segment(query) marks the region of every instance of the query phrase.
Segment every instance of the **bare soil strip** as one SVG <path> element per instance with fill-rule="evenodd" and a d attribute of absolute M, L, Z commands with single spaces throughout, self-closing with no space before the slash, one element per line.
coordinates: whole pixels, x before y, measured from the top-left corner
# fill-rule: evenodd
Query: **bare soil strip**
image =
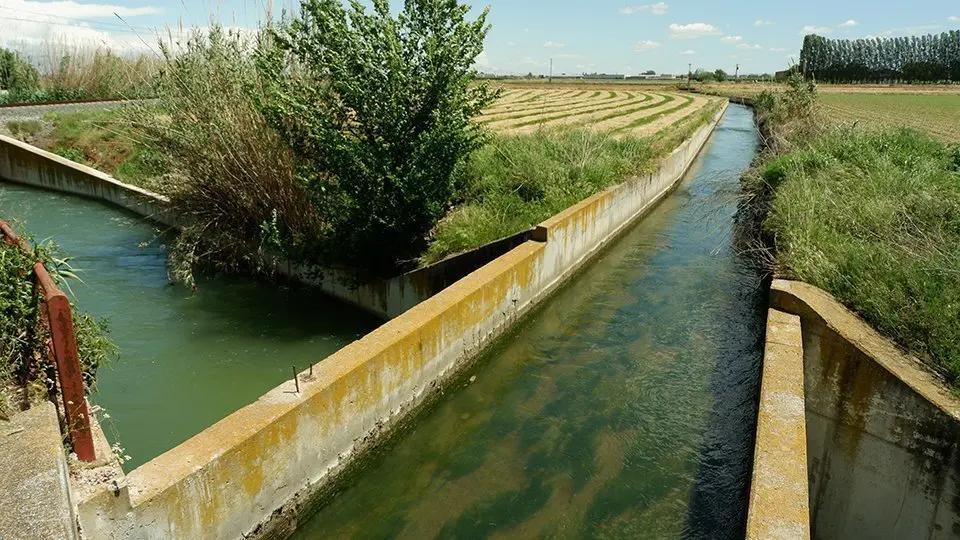
<path fill-rule="evenodd" d="M 599 99 L 578 99 L 567 102 L 556 102 L 552 104 L 534 107 L 518 107 L 502 112 L 484 114 L 479 118 L 482 124 L 525 118 L 537 115 L 571 111 L 588 107 L 601 106 L 630 101 L 636 98 L 634 93 L 615 93 L 615 97 Z"/>
<path fill-rule="evenodd" d="M 610 131 L 618 131 L 630 128 L 631 126 L 645 122 L 647 118 L 656 115 L 668 114 L 670 112 L 686 107 L 697 98 L 689 96 L 682 96 L 674 94 L 664 95 L 665 99 L 669 98 L 668 106 L 666 102 L 661 107 L 648 108 L 627 114 L 623 114 L 618 116 L 608 116 L 589 125 L 592 129 L 603 132 Z M 705 97 L 700 99 L 705 101 Z"/>
<path fill-rule="evenodd" d="M 654 120 L 624 131 L 624 135 L 630 135 L 638 137 L 646 137 L 654 135 L 675 125 L 681 122 L 692 115 L 696 114 L 711 103 L 712 99 L 694 99 L 693 102 L 684 107 L 676 109 L 668 113 L 661 116 Z"/>
<path fill-rule="evenodd" d="M 532 121 L 516 123 L 511 127 L 500 127 L 506 132 L 512 134 L 529 134 L 545 128 L 557 128 L 563 126 L 590 126 L 595 122 L 602 119 L 620 115 L 619 112 L 612 115 L 610 111 L 634 111 L 651 110 L 659 108 L 672 99 L 665 95 L 658 94 L 651 96 L 647 96 L 643 99 L 621 105 L 617 105 L 566 115 L 555 116 Z"/>
<path fill-rule="evenodd" d="M 551 103 L 555 101 L 569 99 L 573 92 L 567 91 L 549 91 L 545 92 L 534 92 L 509 102 L 499 101 L 487 110 L 490 111 L 497 111 L 509 107 L 533 104 Z"/>

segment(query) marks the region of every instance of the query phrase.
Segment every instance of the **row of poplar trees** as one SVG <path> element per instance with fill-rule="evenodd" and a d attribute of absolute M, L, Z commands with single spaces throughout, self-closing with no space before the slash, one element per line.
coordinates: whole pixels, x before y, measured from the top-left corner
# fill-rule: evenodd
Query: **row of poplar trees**
<path fill-rule="evenodd" d="M 907 37 L 858 39 L 854 40 L 829 39 L 816 35 L 806 35 L 800 57 L 800 67 L 819 81 L 831 83 L 960 82 L 960 29 L 939 34 Z"/>

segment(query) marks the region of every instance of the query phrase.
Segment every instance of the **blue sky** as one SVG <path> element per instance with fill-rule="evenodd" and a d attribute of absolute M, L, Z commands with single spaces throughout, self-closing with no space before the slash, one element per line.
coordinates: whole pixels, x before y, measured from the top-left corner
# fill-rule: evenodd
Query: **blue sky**
<path fill-rule="evenodd" d="M 555 73 L 609 72 L 634 74 L 650 68 L 658 72 L 685 72 L 688 64 L 709 69 L 723 68 L 731 73 L 739 63 L 741 73 L 770 72 L 784 68 L 798 55 L 803 33 L 812 31 L 831 37 L 847 38 L 920 34 L 960 28 L 960 3 L 955 0 L 919 0 L 895 3 L 863 0 L 787 2 L 744 0 L 731 4 L 705 0 L 680 0 L 659 2 L 619 0 L 475 0 L 475 13 L 488 5 L 491 9 L 489 20 L 493 27 L 488 37 L 486 52 L 477 61 L 482 70 L 506 73 L 546 73 L 552 57 Z M 212 13 L 229 26 L 255 27 L 265 12 L 267 0 L 70 0 L 53 2 L 42 0 L 0 0 L 0 44 L 28 47 L 47 40 L 74 40 L 120 48 L 136 48 L 155 41 L 154 28 L 206 25 Z M 274 12 L 297 5 L 297 0 L 274 0 Z"/>

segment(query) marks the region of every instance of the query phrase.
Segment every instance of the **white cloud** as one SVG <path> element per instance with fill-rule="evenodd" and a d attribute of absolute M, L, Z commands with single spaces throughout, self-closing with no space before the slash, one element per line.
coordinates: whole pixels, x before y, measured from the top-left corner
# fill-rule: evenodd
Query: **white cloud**
<path fill-rule="evenodd" d="M 902 36 L 909 36 L 930 33 L 941 28 L 941 26 L 937 24 L 931 24 L 929 25 L 921 25 L 896 28 L 890 29 L 880 33 L 879 36 L 883 37 Z M 876 36 L 868 36 L 872 38 Z"/>
<path fill-rule="evenodd" d="M 950 16 L 948 19 L 948 21 L 953 22 L 960 22 L 960 16 Z"/>
<path fill-rule="evenodd" d="M 687 50 L 680 53 L 678 54 L 682 55 L 686 55 L 689 56 L 696 55 L 696 51 L 692 50 Z"/>
<path fill-rule="evenodd" d="M 758 19 L 754 21 L 754 26 L 771 26 L 775 24 L 776 23 L 772 20 L 766 19 Z"/>
<path fill-rule="evenodd" d="M 516 43 L 512 41 L 508 41 L 506 44 L 511 47 L 515 46 L 516 44 Z"/>
<path fill-rule="evenodd" d="M 768 50 L 771 52 L 784 52 L 787 50 L 784 48 L 775 47 Z"/>
<path fill-rule="evenodd" d="M 561 53 L 563 54 L 559 54 L 553 55 L 553 58 L 560 59 L 582 59 L 586 57 L 581 54 Z"/>
<path fill-rule="evenodd" d="M 666 14 L 670 6 L 664 2 L 657 2 L 659 3 L 633 6 L 628 6 L 620 9 L 619 12 L 624 15 L 628 16 L 644 12 L 648 12 L 658 16 Z"/>
<path fill-rule="evenodd" d="M 0 42 L 0 46 L 16 47 L 29 56 L 36 56 L 35 61 L 51 53 L 42 49 L 47 45 L 54 44 L 65 48 L 82 47 L 103 47 L 121 51 L 149 48 L 157 41 L 156 32 L 146 28 L 129 26 L 116 19 L 116 15 L 127 19 L 164 13 L 162 8 L 148 5 L 130 6 L 107 4 L 88 4 L 70 0 L 47 2 L 32 0 L 0 0 Z"/>
<path fill-rule="evenodd" d="M 859 23 L 856 20 L 850 19 L 840 24 L 839 23 L 838 27 L 843 28 L 850 28 L 858 26 Z"/>
<path fill-rule="evenodd" d="M 544 48 L 548 48 L 557 49 L 566 47 L 567 46 L 563 43 L 552 41 L 548 41 L 544 44 Z"/>
<path fill-rule="evenodd" d="M 635 43 L 633 48 L 634 52 L 644 52 L 656 49 L 663 47 L 663 45 L 659 43 L 652 41 L 647 40 L 645 41 L 639 41 Z"/>
<path fill-rule="evenodd" d="M 490 68 L 490 63 L 489 58 L 485 51 L 479 54 L 475 60 L 474 65 L 478 68 Z"/>
<path fill-rule="evenodd" d="M 744 43 L 742 43 L 737 45 L 738 50 L 739 49 L 750 50 L 762 50 L 763 48 L 762 46 L 758 45 L 752 45 Z"/>
<path fill-rule="evenodd" d="M 65 0 L 49 2 L 43 2 L 32 0 L 0 0 L 0 5 L 6 12 L 11 10 L 27 18 L 32 18 L 42 15 L 59 18 L 78 19 L 96 19 L 120 17 L 134 17 L 159 14 L 163 13 L 163 8 L 151 6 L 132 7 L 117 5 L 80 3 L 73 0 Z"/>
<path fill-rule="evenodd" d="M 734 36 L 730 35 L 732 36 L 725 36 L 720 40 L 726 43 L 738 43 L 742 41 L 744 37 L 740 36 Z"/>
<path fill-rule="evenodd" d="M 823 26 L 809 25 L 805 25 L 800 32 L 801 35 L 816 34 L 829 34 L 833 32 L 832 28 Z"/>
<path fill-rule="evenodd" d="M 674 24 L 669 25 L 670 39 L 693 39 L 705 36 L 710 36 L 721 35 L 722 33 L 718 28 L 710 24 L 698 22 L 684 25 Z"/>

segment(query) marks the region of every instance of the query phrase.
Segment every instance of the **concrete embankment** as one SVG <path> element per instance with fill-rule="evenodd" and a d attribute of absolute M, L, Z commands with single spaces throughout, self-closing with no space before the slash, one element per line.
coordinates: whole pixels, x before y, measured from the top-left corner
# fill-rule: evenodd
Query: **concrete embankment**
<path fill-rule="evenodd" d="M 771 289 L 771 308 L 798 316 L 802 332 L 803 384 L 809 500 L 809 529 L 814 538 L 956 538 L 960 533 L 960 401 L 943 381 L 820 289 L 798 282 L 775 280 Z M 796 379 L 792 365 L 775 364 L 764 368 L 763 393 L 772 391 L 767 387 L 783 377 Z M 797 492 L 782 493 L 781 506 L 769 508 L 774 519 L 793 520 L 791 511 Z M 779 411 L 775 416 L 779 425 L 797 425 L 789 411 Z M 755 467 L 762 466 L 761 440 L 767 438 L 760 421 Z M 768 340 L 767 347 L 771 354 L 780 354 L 778 342 Z M 777 466 L 785 479 L 791 475 L 789 462 Z M 755 481 L 753 491 L 762 493 L 770 487 Z M 768 380 L 768 369 L 778 374 Z"/>
<path fill-rule="evenodd" d="M 706 142 L 723 111 L 717 117 L 663 161 L 660 171 L 599 193 L 543 223 L 534 233 L 534 239 L 523 243 L 348 346 L 290 382 L 284 384 L 177 447 L 131 472 L 115 486 L 105 485 L 82 497 L 77 507 L 83 535 L 97 538 L 204 538 L 273 537 L 291 532 L 303 507 L 361 453 L 377 443 L 383 434 L 435 395 L 481 351 L 674 187 Z"/>
<path fill-rule="evenodd" d="M 175 220 L 168 206 L 168 201 L 165 197 L 131 185 L 125 184 L 97 170 L 77 163 L 9 137 L 0 135 L 0 180 L 33 186 L 54 191 L 84 196 L 108 202 L 165 225 L 174 226 Z"/>
<path fill-rule="evenodd" d="M 4 462 L 0 469 L 0 539 L 38 540 L 55 539 L 73 539 L 77 537 L 74 509 L 70 497 L 69 475 L 56 410 L 52 403 L 46 402 L 27 411 L 15 413 L 9 421 L 0 420 L 0 454 Z"/>

